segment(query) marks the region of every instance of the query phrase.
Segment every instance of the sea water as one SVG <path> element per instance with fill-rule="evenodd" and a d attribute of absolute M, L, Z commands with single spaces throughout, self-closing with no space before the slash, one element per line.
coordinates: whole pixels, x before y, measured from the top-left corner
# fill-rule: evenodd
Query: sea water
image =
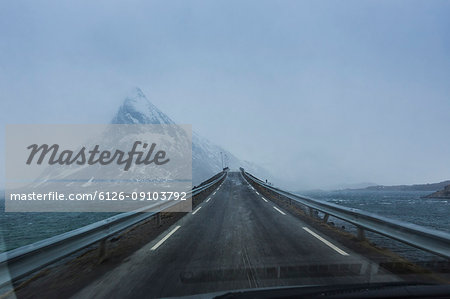
<path fill-rule="evenodd" d="M 429 228 L 443 231 L 450 232 L 450 200 L 442 199 L 423 198 L 423 196 L 430 194 L 430 192 L 424 191 L 383 191 L 361 190 L 343 190 L 341 191 L 326 191 L 300 192 L 302 195 L 322 200 L 347 207 L 355 208 L 377 214 L 381 216 L 397 220 L 401 220 Z M 403 256 L 413 260 L 435 260 L 435 256 L 401 243 L 379 235 L 370 232 L 366 234 L 367 238 L 378 246 L 387 248 Z M 356 233 L 355 227 L 341 220 L 331 217 L 328 220 L 334 222 L 336 226 L 340 228 L 344 227 L 346 231 Z"/>

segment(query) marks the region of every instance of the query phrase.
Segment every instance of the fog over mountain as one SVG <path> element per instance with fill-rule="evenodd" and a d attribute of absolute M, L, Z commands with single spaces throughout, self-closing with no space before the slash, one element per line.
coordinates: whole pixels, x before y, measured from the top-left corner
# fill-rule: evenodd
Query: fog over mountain
<path fill-rule="evenodd" d="M 202 137 L 194 131 L 192 137 L 192 166 L 193 184 L 196 185 L 221 171 L 223 165 L 235 170 L 242 167 L 256 175 L 267 179 L 269 175 L 267 171 L 253 163 L 241 160 L 232 153 Z M 151 103 L 147 98 L 140 88 L 135 88 L 125 100 L 112 120 L 112 124 L 176 124 L 173 120 Z"/>

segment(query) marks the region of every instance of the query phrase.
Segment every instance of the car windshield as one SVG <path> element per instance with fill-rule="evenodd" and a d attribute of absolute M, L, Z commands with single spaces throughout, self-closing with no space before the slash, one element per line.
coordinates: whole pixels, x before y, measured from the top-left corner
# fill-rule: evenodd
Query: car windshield
<path fill-rule="evenodd" d="M 362 297 L 417 293 L 426 297 L 450 292 L 450 135 L 449 131 L 450 93 L 450 1 L 195 1 L 58 2 L 26 1 L 3 1 L 0 5 L 0 108 L 2 112 L 0 136 L 0 296 L 10 298 L 143 298 L 217 296 L 272 297 L 356 293 Z"/>

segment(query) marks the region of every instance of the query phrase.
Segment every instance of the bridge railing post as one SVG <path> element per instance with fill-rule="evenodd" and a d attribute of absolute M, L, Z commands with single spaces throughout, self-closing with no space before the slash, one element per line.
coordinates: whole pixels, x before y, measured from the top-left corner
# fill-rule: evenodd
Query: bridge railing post
<path fill-rule="evenodd" d="M 99 242 L 98 255 L 98 262 L 99 264 L 103 262 L 106 259 L 107 255 L 107 249 L 106 238 L 104 238 Z"/>
<path fill-rule="evenodd" d="M 357 229 L 357 239 L 361 241 L 364 240 L 365 240 L 365 231 L 362 227 L 358 226 Z"/>
<path fill-rule="evenodd" d="M 157 219 L 157 226 L 161 226 L 161 213 L 157 213 L 156 217 Z"/>

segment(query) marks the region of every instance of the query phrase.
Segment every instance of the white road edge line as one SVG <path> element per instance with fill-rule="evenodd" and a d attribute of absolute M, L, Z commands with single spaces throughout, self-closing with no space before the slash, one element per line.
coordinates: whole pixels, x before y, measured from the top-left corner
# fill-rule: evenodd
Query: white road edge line
<path fill-rule="evenodd" d="M 276 207 L 274 205 L 273 208 L 283 215 L 286 215 L 286 213 L 285 213 Z"/>
<path fill-rule="evenodd" d="M 308 228 L 307 227 L 303 227 L 303 229 L 318 239 L 331 248 L 340 254 L 346 256 L 350 255 L 344 251 L 336 246 L 319 235 L 315 233 Z"/>
<path fill-rule="evenodd" d="M 206 201 L 207 202 L 209 202 L 211 198 L 210 196 Z"/>
<path fill-rule="evenodd" d="M 264 197 L 260 197 L 266 202 L 268 202 Z"/>
<path fill-rule="evenodd" d="M 195 215 L 202 207 L 201 206 L 199 207 L 191 213 L 193 214 L 191 215 Z"/>
<path fill-rule="evenodd" d="M 151 248 L 152 251 L 156 250 L 159 246 L 163 244 L 168 238 L 178 230 L 181 226 L 177 226 L 171 231 L 163 238 Z"/>

